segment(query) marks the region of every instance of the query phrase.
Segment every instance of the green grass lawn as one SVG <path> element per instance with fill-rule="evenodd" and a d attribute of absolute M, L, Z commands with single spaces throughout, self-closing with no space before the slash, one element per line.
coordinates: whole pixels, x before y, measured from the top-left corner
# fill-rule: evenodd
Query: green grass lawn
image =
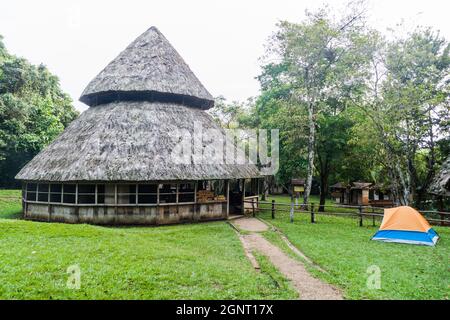
<path fill-rule="evenodd" d="M 271 219 L 270 211 L 263 211 L 260 216 L 280 229 L 289 239 L 296 246 L 316 263 L 329 272 L 324 274 L 313 270 L 315 275 L 343 289 L 346 298 L 353 299 L 448 299 L 450 291 L 450 228 L 440 227 L 434 227 L 441 237 L 436 247 L 429 247 L 373 241 L 369 240 L 379 227 L 372 227 L 371 219 L 367 226 L 358 227 L 358 219 L 320 215 L 316 216 L 317 224 L 311 224 L 309 214 L 296 213 L 294 223 L 289 223 L 289 213 L 277 214 L 275 220 Z M 368 274 L 367 269 L 371 266 L 379 266 L 381 273 L 381 289 L 368 289 L 367 284 Z M 270 241 L 279 242 L 274 231 L 264 234 Z"/>
<path fill-rule="evenodd" d="M 0 190 L 0 218 L 20 218 L 22 210 L 21 205 L 21 190 Z"/>
<path fill-rule="evenodd" d="M 74 225 L 55 223 L 43 223 L 13 219 L 20 216 L 20 192 L 1 190 L 0 198 L 0 299 L 291 299 L 298 297 L 291 286 L 264 257 L 257 256 L 263 272 L 256 272 L 244 255 L 241 244 L 234 230 L 225 222 L 218 222 L 160 227 L 141 227 L 117 228 L 86 225 Z M 81 288 L 77 290 L 67 288 L 68 273 L 66 268 L 77 264 L 81 270 Z"/>
<path fill-rule="evenodd" d="M 224 299 L 294 299 L 297 295 L 288 281 L 281 276 L 265 257 L 255 254 L 263 272 L 256 272 L 247 260 L 234 230 L 224 222 L 156 227 L 124 227 L 120 228 L 52 223 L 43 223 L 20 220 L 20 191 L 0 190 L 0 299 Z M 317 215 L 317 224 L 311 224 L 309 213 L 296 213 L 294 224 L 289 223 L 289 213 L 277 213 L 275 221 L 270 218 L 270 212 L 261 212 L 260 216 L 281 229 L 294 244 L 328 273 L 322 273 L 313 268 L 309 268 L 315 275 L 339 287 L 348 299 L 449 299 L 450 279 L 449 263 L 450 251 L 450 228 L 436 227 L 442 238 L 435 248 L 370 241 L 377 228 L 371 226 L 371 221 L 365 227 L 358 227 L 357 219 Z M 77 290 L 67 288 L 66 283 L 68 279 L 67 268 L 72 265 L 78 265 L 81 270 L 81 288 Z M 381 271 L 381 289 L 367 289 L 367 267 L 377 265 Z M 271 241 L 284 247 L 276 233 L 269 231 L 264 234 Z M 277 202 L 290 202 L 286 196 L 276 196 Z"/>

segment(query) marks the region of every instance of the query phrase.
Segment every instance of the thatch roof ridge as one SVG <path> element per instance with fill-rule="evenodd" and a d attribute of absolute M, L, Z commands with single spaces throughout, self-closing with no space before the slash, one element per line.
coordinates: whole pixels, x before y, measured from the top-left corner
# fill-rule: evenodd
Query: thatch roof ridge
<path fill-rule="evenodd" d="M 448 157 L 444 162 L 440 170 L 436 175 L 427 191 L 432 194 L 444 196 L 450 196 L 450 157 Z"/>
<path fill-rule="evenodd" d="M 187 64 L 159 30 L 155 27 L 151 27 L 137 38 L 99 73 L 87 86 L 80 97 L 80 101 L 92 106 L 119 100 L 139 100 L 173 102 L 205 109 L 212 107 L 214 103 L 213 98 L 192 71 Z"/>
<path fill-rule="evenodd" d="M 34 158 L 17 174 L 16 179 L 34 181 L 145 181 L 249 178 L 260 176 L 256 166 L 252 164 L 216 164 L 212 161 L 205 164 L 174 164 L 169 155 L 180 138 L 173 133 L 178 130 L 186 130 L 192 134 L 195 123 L 200 123 L 203 129 L 217 129 L 218 136 L 212 135 L 207 137 L 212 140 L 222 138 L 227 139 L 225 132 L 207 113 L 200 109 L 174 104 L 143 101 L 129 102 L 118 101 L 88 109 L 69 125 L 64 132 Z"/>

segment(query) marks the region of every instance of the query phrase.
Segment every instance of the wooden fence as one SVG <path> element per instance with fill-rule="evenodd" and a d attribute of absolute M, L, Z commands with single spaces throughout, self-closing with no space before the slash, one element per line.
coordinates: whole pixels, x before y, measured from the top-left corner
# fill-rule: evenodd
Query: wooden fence
<path fill-rule="evenodd" d="M 309 214 L 311 223 L 316 223 L 316 215 L 323 215 L 344 216 L 356 218 L 359 220 L 359 226 L 364 226 L 364 221 L 369 219 L 373 226 L 375 226 L 377 221 L 381 221 L 384 215 L 384 207 L 361 206 L 341 205 L 316 205 L 315 203 L 301 204 L 276 203 L 274 199 L 271 202 L 259 201 L 257 206 L 251 201 L 243 201 L 251 205 L 250 211 L 254 217 L 260 211 L 270 212 L 273 220 L 278 213 L 288 213 L 291 220 L 295 219 L 295 213 Z M 420 211 L 427 221 L 432 225 L 450 226 L 450 212 L 430 211 Z"/>

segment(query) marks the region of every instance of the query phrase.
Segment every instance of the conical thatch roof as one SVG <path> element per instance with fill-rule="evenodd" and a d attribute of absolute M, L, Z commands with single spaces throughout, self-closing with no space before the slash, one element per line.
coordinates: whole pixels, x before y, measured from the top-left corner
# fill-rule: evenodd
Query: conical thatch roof
<path fill-rule="evenodd" d="M 239 149 L 232 155 L 224 150 L 223 145 L 230 146 L 234 145 L 223 129 L 219 127 L 209 114 L 200 108 L 213 103 L 210 95 L 167 41 L 156 28 L 151 28 L 136 40 L 97 76 L 86 89 L 81 100 L 97 106 L 88 109 L 69 125 L 61 135 L 27 164 L 17 175 L 16 179 L 34 181 L 130 181 L 188 180 L 247 178 L 260 176 L 255 164 L 236 164 L 241 162 L 229 162 L 230 158 L 238 160 L 243 151 Z M 186 135 L 197 142 L 189 146 L 194 155 L 180 163 L 174 160 L 172 155 Z M 203 138 L 198 142 L 198 127 L 203 131 Z M 148 93 L 153 90 L 158 93 L 157 99 L 150 99 L 154 93 Z M 179 101 L 173 97 L 181 97 L 188 100 Z M 110 96 L 104 96 L 108 91 Z"/>
<path fill-rule="evenodd" d="M 433 180 L 428 190 L 431 194 L 439 195 L 444 196 L 450 196 L 450 156 L 443 164 L 441 169 Z"/>
<path fill-rule="evenodd" d="M 155 26 L 151 27 L 134 41 L 99 73 L 89 84 L 81 95 L 80 100 L 90 106 L 120 100 L 143 100 L 173 102 L 206 109 L 213 106 L 213 98 L 196 77 L 182 58 Z"/>
<path fill-rule="evenodd" d="M 343 182 L 339 182 L 335 183 L 336 184 L 330 186 L 330 188 L 348 188 L 349 186 Z"/>
<path fill-rule="evenodd" d="M 177 164 L 172 161 L 171 154 L 180 138 L 176 131 L 184 130 L 194 136 L 194 124 L 202 126 L 202 130 L 217 129 L 214 136 L 208 135 L 209 141 L 227 140 L 225 133 L 207 113 L 201 110 L 174 104 L 135 101 L 137 102 L 115 102 L 90 108 L 84 112 L 52 143 L 27 164 L 19 173 L 16 178 L 26 180 L 69 181 L 132 181 L 219 179 L 257 177 L 259 173 L 255 165 L 247 164 L 220 164 L 206 158 L 205 164 Z"/>

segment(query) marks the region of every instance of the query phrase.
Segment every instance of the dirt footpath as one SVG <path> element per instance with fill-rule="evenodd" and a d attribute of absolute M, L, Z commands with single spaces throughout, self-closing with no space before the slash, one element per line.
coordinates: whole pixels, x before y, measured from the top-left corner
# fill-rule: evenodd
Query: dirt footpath
<path fill-rule="evenodd" d="M 236 228 L 252 233 L 250 234 L 241 235 L 241 240 L 246 251 L 247 256 L 252 256 L 251 251 L 257 251 L 266 256 L 271 262 L 285 277 L 291 281 L 294 287 L 298 292 L 301 300 L 339 300 L 343 299 L 342 294 L 335 288 L 329 284 L 315 278 L 308 272 L 303 264 L 297 260 L 293 259 L 286 254 L 278 247 L 266 240 L 262 235 L 257 233 L 268 230 L 268 225 L 255 218 L 244 218 L 233 221 Z"/>

